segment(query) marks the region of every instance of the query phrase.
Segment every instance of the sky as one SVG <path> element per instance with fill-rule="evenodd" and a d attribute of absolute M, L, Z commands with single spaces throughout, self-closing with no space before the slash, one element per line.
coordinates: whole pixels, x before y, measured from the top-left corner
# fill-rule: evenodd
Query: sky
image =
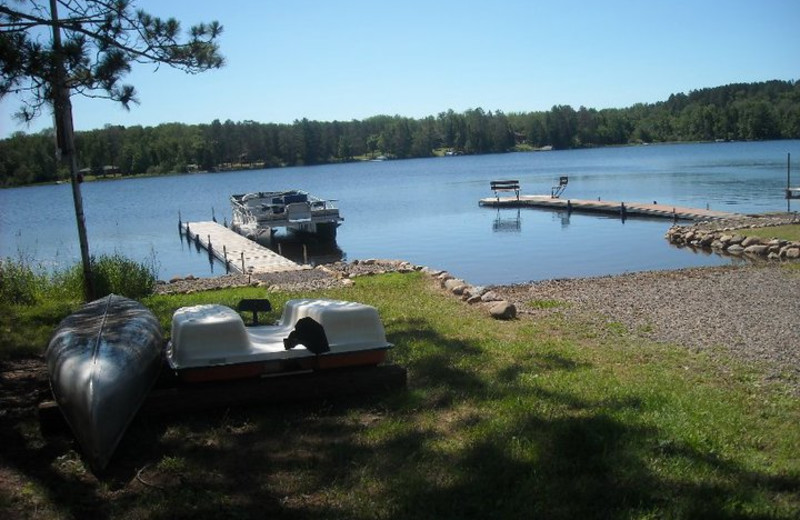
<path fill-rule="evenodd" d="M 134 5 L 162 18 L 175 17 L 185 30 L 199 22 L 219 21 L 225 27 L 219 42 L 226 66 L 193 76 L 162 66 L 136 64 L 122 82 L 135 86 L 140 103 L 127 110 L 108 100 L 73 97 L 73 117 L 76 130 L 100 129 L 106 125 L 152 126 L 168 122 L 196 124 L 221 120 L 289 123 L 304 118 L 320 121 L 360 120 L 381 114 L 421 118 L 453 109 L 456 113 L 475 108 L 509 113 L 545 111 L 556 105 L 601 109 L 664 101 L 672 94 L 733 83 L 800 79 L 800 1 L 796 0 L 458 0 L 251 0 L 134 0 Z M 0 102 L 0 139 L 20 130 L 31 134 L 53 125 L 48 113 L 28 125 L 17 123 L 12 116 L 20 106 L 19 100 L 8 96 Z"/>

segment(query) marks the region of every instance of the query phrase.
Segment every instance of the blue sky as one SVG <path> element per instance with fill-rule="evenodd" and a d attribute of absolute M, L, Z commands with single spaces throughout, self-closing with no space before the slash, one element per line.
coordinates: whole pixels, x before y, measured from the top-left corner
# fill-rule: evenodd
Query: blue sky
<path fill-rule="evenodd" d="M 322 121 L 362 119 L 379 114 L 423 117 L 451 109 L 460 112 L 470 108 L 522 112 L 549 110 L 554 105 L 596 108 L 619 108 L 664 100 L 671 94 L 738 82 L 800 80 L 800 0 L 661 1 L 657 0 L 550 1 L 528 0 L 455 1 L 307 0 L 220 1 L 202 0 L 139 0 L 134 3 L 154 15 L 177 18 L 185 28 L 198 22 L 218 20 L 225 28 L 219 44 L 227 62 L 225 68 L 196 75 L 138 64 L 123 82 L 135 85 L 141 103 L 126 111 L 110 101 L 73 98 L 75 128 L 83 131 L 109 124 L 150 126 L 165 122 L 202 123 L 221 120 L 287 123 L 304 118 Z M 19 102 L 9 97 L 0 103 L 0 139 L 16 131 L 36 132 L 53 124 L 46 114 L 27 127 L 11 120 Z"/>

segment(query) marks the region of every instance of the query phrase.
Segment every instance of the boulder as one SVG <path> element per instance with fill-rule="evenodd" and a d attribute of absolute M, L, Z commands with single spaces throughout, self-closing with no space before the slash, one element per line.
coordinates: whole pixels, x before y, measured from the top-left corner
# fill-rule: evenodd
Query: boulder
<path fill-rule="evenodd" d="M 767 254 L 769 246 L 763 245 L 749 245 L 744 248 L 744 252 L 748 254 L 762 256 Z"/>
<path fill-rule="evenodd" d="M 748 236 L 741 242 L 742 248 L 743 246 L 746 250 L 749 246 L 755 245 L 759 245 L 763 242 L 761 242 L 761 238 L 753 236 Z"/>
<path fill-rule="evenodd" d="M 466 284 L 464 280 L 454 278 L 450 278 L 443 281 L 443 287 L 449 291 L 453 291 L 457 288 L 462 287 L 461 291 L 457 295 L 463 293 L 463 288 Z"/>
<path fill-rule="evenodd" d="M 740 254 L 744 252 L 744 249 L 741 245 L 737 244 L 733 244 L 728 247 L 726 251 L 731 254 Z"/>
<path fill-rule="evenodd" d="M 800 259 L 800 248 L 796 247 L 792 247 L 794 248 L 788 248 L 785 253 L 785 257 L 788 259 Z"/>
<path fill-rule="evenodd" d="M 481 301 L 486 302 L 490 302 L 501 301 L 502 299 L 495 292 L 490 290 L 481 295 Z"/>
<path fill-rule="evenodd" d="M 492 304 L 489 308 L 489 313 L 493 318 L 503 320 L 510 320 L 516 318 L 517 309 L 511 302 L 503 300 Z"/>

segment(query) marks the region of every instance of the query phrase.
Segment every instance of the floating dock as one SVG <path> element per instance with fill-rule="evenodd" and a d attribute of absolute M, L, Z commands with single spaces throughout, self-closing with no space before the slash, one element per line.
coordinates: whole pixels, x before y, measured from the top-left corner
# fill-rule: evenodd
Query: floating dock
<path fill-rule="evenodd" d="M 742 214 L 707 209 L 693 208 L 653 203 L 653 204 L 613 201 L 553 198 L 549 195 L 520 195 L 516 197 L 491 197 L 478 200 L 480 206 L 503 208 L 515 208 L 526 207 L 552 209 L 580 212 L 614 214 L 624 218 L 635 216 L 642 217 L 669 218 L 675 220 L 707 220 L 744 218 Z"/>
<path fill-rule="evenodd" d="M 213 221 L 193 222 L 179 223 L 180 231 L 226 264 L 229 269 L 245 274 L 260 274 L 302 270 L 310 268 L 294 262 L 251 240 Z"/>

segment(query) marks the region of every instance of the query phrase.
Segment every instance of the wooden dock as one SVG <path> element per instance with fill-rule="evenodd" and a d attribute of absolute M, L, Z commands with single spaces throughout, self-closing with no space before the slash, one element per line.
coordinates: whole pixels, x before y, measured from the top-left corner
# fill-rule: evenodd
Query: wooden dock
<path fill-rule="evenodd" d="M 180 230 L 215 257 L 226 263 L 231 270 L 246 274 L 259 274 L 301 270 L 310 268 L 308 266 L 300 265 L 245 237 L 215 222 L 206 221 L 204 222 L 194 222 L 180 223 Z"/>
<path fill-rule="evenodd" d="M 580 212 L 613 214 L 618 215 L 622 218 L 633 217 L 643 217 L 666 218 L 678 220 L 741 219 L 744 215 L 736 213 L 696 208 L 692 208 L 655 203 L 651 204 L 630 202 L 594 200 L 554 198 L 548 195 L 521 195 L 517 197 L 493 197 L 480 199 L 479 206 L 506 208 L 513 208 L 526 207 L 552 209 Z"/>

